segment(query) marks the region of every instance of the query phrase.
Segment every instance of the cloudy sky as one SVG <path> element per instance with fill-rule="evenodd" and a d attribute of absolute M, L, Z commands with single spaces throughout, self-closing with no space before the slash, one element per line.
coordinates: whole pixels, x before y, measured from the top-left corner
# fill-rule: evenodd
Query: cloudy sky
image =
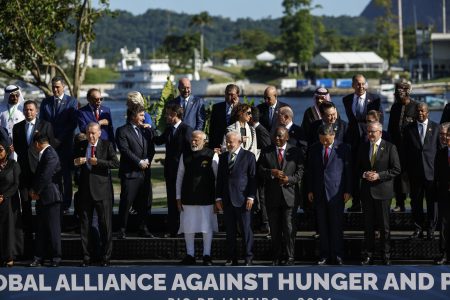
<path fill-rule="evenodd" d="M 276 18 L 282 16 L 283 9 L 281 4 L 282 0 L 182 0 L 110 0 L 110 6 L 113 10 L 118 9 L 130 11 L 134 14 L 141 14 L 150 8 L 155 8 L 168 9 L 177 12 L 183 12 L 191 14 L 195 14 L 207 10 L 210 15 L 217 16 L 219 15 L 233 19 L 249 17 L 253 19 L 259 19 L 265 17 L 269 17 Z M 313 0 L 313 4 L 319 4 L 323 8 L 314 10 L 314 15 L 325 15 L 334 16 L 345 15 L 356 16 L 360 14 L 370 0 Z"/>

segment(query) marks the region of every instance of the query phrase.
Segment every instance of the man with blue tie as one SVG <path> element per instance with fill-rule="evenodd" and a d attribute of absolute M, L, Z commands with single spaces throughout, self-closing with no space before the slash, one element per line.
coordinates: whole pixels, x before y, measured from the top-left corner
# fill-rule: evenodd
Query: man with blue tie
<path fill-rule="evenodd" d="M 112 143 L 115 148 L 114 133 L 110 108 L 102 105 L 104 99 L 101 95 L 100 89 L 92 88 L 87 91 L 87 99 L 89 103 L 84 106 L 78 110 L 78 124 L 80 132 L 86 132 L 86 127 L 89 123 L 93 122 L 98 123 L 101 127 L 101 134 L 100 138 L 103 140 L 107 140 Z"/>
<path fill-rule="evenodd" d="M 423 236 L 423 230 L 426 230 L 428 240 L 434 238 L 434 232 L 437 221 L 437 216 L 435 210 L 436 199 L 434 165 L 436 154 L 440 146 L 439 133 L 439 128 L 438 124 L 428 119 L 428 107 L 426 103 L 418 102 L 416 108 L 416 121 L 409 124 L 405 129 L 403 134 L 404 138 L 405 160 L 405 167 L 409 178 L 410 186 L 411 209 L 413 217 L 415 228 L 412 238 L 418 238 Z M 424 219 L 423 202 L 424 195 L 426 200 L 427 213 L 427 217 Z"/>
<path fill-rule="evenodd" d="M 252 208 L 256 193 L 256 159 L 253 153 L 241 148 L 241 136 L 239 132 L 231 131 L 226 134 L 226 145 L 227 151 L 221 154 L 219 158 L 219 162 L 216 186 L 216 207 L 219 211 L 223 211 L 225 220 L 227 243 L 228 247 L 227 252 L 228 258 L 225 264 L 227 266 L 238 265 L 237 250 L 237 223 L 240 227 L 245 251 L 245 265 L 250 267 L 253 263 L 253 234 L 251 224 Z"/>
<path fill-rule="evenodd" d="M 191 81 L 187 78 L 181 78 L 178 83 L 178 88 L 180 95 L 173 100 L 169 101 L 168 104 L 172 104 L 175 103 L 180 105 L 183 109 L 183 117 L 182 121 L 186 124 L 190 126 L 194 130 L 203 130 L 205 125 L 206 112 L 205 111 L 205 104 L 204 100 L 191 94 Z"/>
<path fill-rule="evenodd" d="M 77 126 L 77 114 L 78 104 L 77 99 L 64 94 L 65 82 L 62 77 L 54 77 L 52 80 L 52 86 L 53 96 L 46 97 L 42 102 L 40 108 L 40 113 L 39 118 L 52 124 L 54 130 L 54 134 L 58 144 L 59 144 L 55 149 L 58 154 L 61 164 L 62 180 L 59 184 L 61 192 L 63 195 L 63 209 L 66 214 L 72 203 L 72 180 L 73 158 L 73 150 L 74 132 Z"/>
<path fill-rule="evenodd" d="M 287 104 L 282 102 L 278 100 L 276 87 L 272 86 L 268 86 L 264 92 L 264 103 L 259 104 L 257 107 L 259 111 L 260 115 L 260 122 L 270 133 L 274 130 L 278 123 L 278 117 L 279 109 L 282 107 L 288 106 Z"/>
<path fill-rule="evenodd" d="M 361 263 L 362 265 L 373 264 L 373 256 L 375 248 L 375 224 L 377 224 L 380 230 L 380 243 L 382 248 L 383 262 L 386 266 L 390 264 L 390 202 L 394 195 L 394 178 L 400 174 L 401 168 L 398 153 L 395 146 L 381 138 L 383 129 L 381 123 L 377 122 L 368 123 L 367 133 L 369 141 L 364 143 L 359 147 L 357 159 L 356 163 L 358 172 L 355 176 L 359 177 L 361 181 L 361 197 L 364 219 L 364 227 L 365 255 Z"/>
<path fill-rule="evenodd" d="M 318 227 L 318 232 L 320 236 L 320 259 L 317 265 L 323 265 L 334 262 L 339 265 L 342 265 L 343 247 L 343 220 L 345 203 L 350 199 L 352 177 L 351 176 L 351 151 L 348 145 L 342 143 L 335 139 L 335 131 L 332 124 L 324 124 L 319 127 L 318 131 L 320 143 L 313 144 L 309 150 L 308 161 L 308 200 L 313 203 L 315 209 Z"/>

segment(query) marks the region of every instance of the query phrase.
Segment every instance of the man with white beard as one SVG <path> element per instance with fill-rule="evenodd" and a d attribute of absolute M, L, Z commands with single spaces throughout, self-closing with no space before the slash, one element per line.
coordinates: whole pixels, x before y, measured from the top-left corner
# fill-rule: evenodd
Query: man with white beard
<path fill-rule="evenodd" d="M 200 232 L 203 234 L 203 265 L 208 266 L 212 266 L 211 253 L 211 248 L 213 233 L 218 231 L 217 217 L 214 210 L 215 198 L 215 181 L 217 174 L 219 156 L 212 150 L 204 147 L 206 138 L 206 134 L 202 131 L 197 130 L 192 133 L 191 145 L 191 149 L 184 152 L 181 156 L 178 169 L 176 184 L 176 196 L 178 209 L 180 212 L 180 227 L 178 233 L 184 233 L 187 254 L 181 262 L 184 265 L 196 265 L 194 243 L 195 233 Z"/>

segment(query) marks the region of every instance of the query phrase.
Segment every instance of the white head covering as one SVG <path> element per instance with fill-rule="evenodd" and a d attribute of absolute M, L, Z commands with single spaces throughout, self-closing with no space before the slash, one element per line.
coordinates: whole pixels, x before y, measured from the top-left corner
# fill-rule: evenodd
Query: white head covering
<path fill-rule="evenodd" d="M 19 100 L 17 104 L 23 104 L 25 101 L 22 94 L 19 86 L 13 85 L 8 85 L 4 90 L 4 102 L 7 103 L 8 103 L 9 99 L 11 93 L 18 91 L 19 93 Z"/>

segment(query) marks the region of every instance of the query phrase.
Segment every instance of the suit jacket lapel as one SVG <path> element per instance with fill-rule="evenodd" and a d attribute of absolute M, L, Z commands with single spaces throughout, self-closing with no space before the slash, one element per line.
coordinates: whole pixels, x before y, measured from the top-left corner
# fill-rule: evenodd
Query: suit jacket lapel
<path fill-rule="evenodd" d="M 138 135 L 136 133 L 135 129 L 134 129 L 132 124 L 128 124 L 129 132 L 138 143 L 141 147 L 141 148 L 145 148 L 144 147 L 142 139 L 142 136 L 143 134 L 141 130 L 140 133 L 139 138 Z"/>
<path fill-rule="evenodd" d="M 329 154 L 327 166 L 332 161 L 335 156 L 338 146 L 339 145 L 335 142 L 333 145 Z"/>
<path fill-rule="evenodd" d="M 185 108 L 184 117 L 185 117 L 192 108 L 193 104 L 193 98 L 191 94 L 188 99 L 188 100 L 187 104 Z M 181 100 L 181 97 L 180 98 Z"/>
<path fill-rule="evenodd" d="M 425 133 L 424 144 L 426 144 L 432 134 L 434 129 L 432 124 L 429 120 L 428 123 L 428 125 Z"/>

